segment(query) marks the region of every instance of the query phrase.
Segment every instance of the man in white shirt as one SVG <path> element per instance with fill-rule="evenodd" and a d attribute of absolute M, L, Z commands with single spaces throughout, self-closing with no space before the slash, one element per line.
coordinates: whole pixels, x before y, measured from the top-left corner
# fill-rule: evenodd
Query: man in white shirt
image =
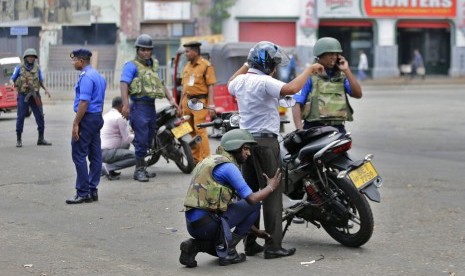
<path fill-rule="evenodd" d="M 101 143 L 103 164 L 102 169 L 102 173 L 110 180 L 115 180 L 119 179 L 120 172 L 116 172 L 116 170 L 135 166 L 136 162 L 135 152 L 129 149 L 130 145 L 134 138 L 134 134 L 130 132 L 127 120 L 122 117 L 121 112 L 123 106 L 121 97 L 114 97 L 112 103 L 112 109 L 103 116 L 104 124 L 101 130 Z"/>
<path fill-rule="evenodd" d="M 279 46 L 267 41 L 261 41 L 250 50 L 247 62 L 231 78 L 228 84 L 229 93 L 237 98 L 240 120 L 240 128 L 248 130 L 252 135 L 258 144 L 251 148 L 251 155 L 242 167 L 242 171 L 244 178 L 254 192 L 266 188 L 267 184 L 263 174 L 274 175 L 280 167 L 280 150 L 277 138 L 279 133 L 280 123 L 278 108 L 278 101 L 281 97 L 294 94 L 301 90 L 308 77 L 316 73 L 324 72 L 324 67 L 317 63 L 308 67 L 297 77 L 287 84 L 272 77 L 280 65 L 284 67 L 289 60 L 287 56 Z M 273 237 L 265 241 L 265 249 L 256 242 L 254 237 L 250 235 L 245 239 L 244 245 L 246 255 L 251 256 L 263 251 L 265 259 L 279 258 L 295 254 L 296 248 L 286 249 L 282 247 L 282 187 L 278 187 L 263 203 L 263 213 L 265 230 Z M 258 229 L 259 221 L 255 225 Z"/>

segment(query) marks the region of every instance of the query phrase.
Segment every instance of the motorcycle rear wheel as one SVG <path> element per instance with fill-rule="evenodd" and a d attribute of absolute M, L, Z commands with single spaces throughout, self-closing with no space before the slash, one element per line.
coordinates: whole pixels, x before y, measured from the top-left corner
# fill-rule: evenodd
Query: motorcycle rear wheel
<path fill-rule="evenodd" d="M 187 174 L 191 173 L 195 166 L 192 151 L 188 143 L 182 140 L 178 140 L 176 144 L 176 149 L 180 151 L 181 155 L 182 156 L 180 160 L 175 160 L 175 163 L 180 170 L 184 173 Z"/>
<path fill-rule="evenodd" d="M 329 173 L 328 178 L 329 184 L 332 190 L 338 193 L 339 203 L 350 210 L 352 217 L 356 217 L 355 222 L 349 219 L 344 227 L 334 226 L 336 225 L 326 222 L 322 222 L 322 225 L 326 232 L 334 239 L 345 246 L 352 247 L 359 247 L 366 243 L 372 237 L 374 226 L 374 222 L 371 208 L 365 196 L 359 192 L 357 188 L 346 178 L 338 179 L 335 173 Z"/>

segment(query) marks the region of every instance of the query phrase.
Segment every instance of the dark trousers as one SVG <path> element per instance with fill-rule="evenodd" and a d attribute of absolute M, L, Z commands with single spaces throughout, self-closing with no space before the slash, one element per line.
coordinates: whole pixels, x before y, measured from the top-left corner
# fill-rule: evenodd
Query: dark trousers
<path fill-rule="evenodd" d="M 276 138 L 255 138 L 257 145 L 253 146 L 251 151 L 251 155 L 242 167 L 242 172 L 245 179 L 248 184 L 254 192 L 265 188 L 267 184 L 266 180 L 262 174 L 264 173 L 271 177 L 275 175 L 277 169 L 280 168 L 280 153 L 279 144 Z M 276 248 L 281 247 L 282 237 L 282 196 L 283 188 L 281 184 L 270 196 L 263 201 L 263 212 L 265 229 L 271 236 L 273 240 L 267 240 L 265 246 L 267 247 Z M 249 241 L 256 239 L 251 235 L 246 239 Z M 259 218 L 255 224 L 259 228 Z"/>
<path fill-rule="evenodd" d="M 251 205 L 247 203 L 245 199 L 243 199 L 229 205 L 227 211 L 221 215 L 227 222 L 230 228 L 231 229 L 235 227 L 234 233 L 241 236 L 245 236 L 249 231 L 251 227 L 260 215 L 260 204 Z M 201 240 L 216 241 L 217 235 L 220 228 L 220 221 L 214 220 L 204 225 L 195 228 L 191 226 L 189 222 L 186 217 L 187 229 L 190 235 L 194 238 Z"/>
<path fill-rule="evenodd" d="M 135 154 L 137 159 L 141 159 L 146 157 L 149 148 L 154 138 L 155 132 L 157 130 L 156 119 L 156 110 L 154 104 L 150 104 L 138 102 L 131 102 L 130 119 L 130 124 L 134 132 L 134 138 L 133 143 L 135 150 Z"/>
<path fill-rule="evenodd" d="M 75 142 L 73 138 L 71 142 L 72 150 L 72 158 L 75 165 L 77 175 L 76 180 L 76 185 L 77 195 L 83 197 L 87 196 L 90 191 L 97 190 L 97 187 L 100 181 L 102 165 L 102 156 L 100 134 L 100 130 L 102 127 L 104 122 L 101 113 L 89 113 L 84 115 L 79 125 L 79 139 Z M 90 164 L 88 168 L 86 158 L 89 158 Z"/>
<path fill-rule="evenodd" d="M 23 131 L 24 121 L 30 107 L 34 115 L 38 128 L 37 128 L 40 135 L 44 135 L 44 124 L 45 126 L 44 119 L 43 110 L 42 106 L 37 105 L 37 104 L 33 97 L 29 97 L 29 98 L 25 103 L 26 94 L 22 93 L 18 93 L 17 100 L 17 111 L 16 130 L 17 134 L 21 134 Z M 40 95 L 37 96 L 40 97 Z"/>

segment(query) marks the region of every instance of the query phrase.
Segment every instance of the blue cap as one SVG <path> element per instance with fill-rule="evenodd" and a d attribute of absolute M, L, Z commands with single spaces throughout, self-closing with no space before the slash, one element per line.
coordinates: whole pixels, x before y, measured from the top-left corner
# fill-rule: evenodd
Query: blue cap
<path fill-rule="evenodd" d="M 86 49 L 80 48 L 81 49 L 76 49 L 71 52 L 70 55 L 71 58 L 78 57 L 76 58 L 90 59 L 91 55 L 92 57 L 92 53 L 91 51 Z"/>

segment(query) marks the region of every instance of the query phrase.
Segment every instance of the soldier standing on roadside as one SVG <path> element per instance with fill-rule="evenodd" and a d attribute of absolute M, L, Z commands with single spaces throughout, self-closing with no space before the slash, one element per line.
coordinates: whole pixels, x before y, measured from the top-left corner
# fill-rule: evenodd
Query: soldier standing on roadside
<path fill-rule="evenodd" d="M 10 80 L 10 84 L 18 89 L 17 106 L 17 117 L 16 126 L 17 140 L 16 147 L 22 147 L 22 135 L 25 118 L 30 107 L 34 115 L 38 128 L 38 138 L 37 145 L 44 145 L 48 146 L 53 144 L 44 139 L 44 134 L 45 124 L 42 103 L 39 91 L 41 87 L 45 90 L 45 94 L 49 97 L 51 96 L 47 88 L 45 87 L 42 72 L 36 62 L 37 57 L 37 53 L 35 49 L 31 48 L 26 50 L 23 55 L 23 62 L 15 68 Z"/>

